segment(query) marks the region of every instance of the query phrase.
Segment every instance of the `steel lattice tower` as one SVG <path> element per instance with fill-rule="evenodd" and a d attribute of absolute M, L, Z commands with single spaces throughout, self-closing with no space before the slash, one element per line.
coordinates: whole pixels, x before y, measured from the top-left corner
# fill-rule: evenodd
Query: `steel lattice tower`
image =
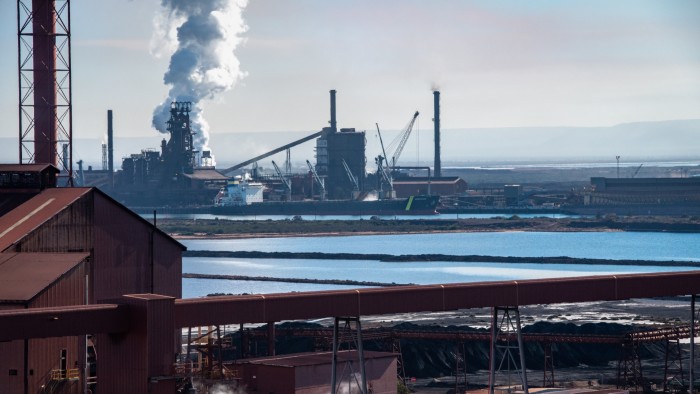
<path fill-rule="evenodd" d="M 50 163 L 62 170 L 62 176 L 67 177 L 67 184 L 72 185 L 72 109 L 70 17 L 70 0 L 17 0 L 19 99 L 19 164 L 40 163 Z"/>

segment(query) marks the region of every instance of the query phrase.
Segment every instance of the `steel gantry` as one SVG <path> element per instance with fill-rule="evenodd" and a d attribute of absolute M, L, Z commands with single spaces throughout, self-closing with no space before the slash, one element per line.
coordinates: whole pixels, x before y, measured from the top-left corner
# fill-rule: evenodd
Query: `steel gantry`
<path fill-rule="evenodd" d="M 511 390 L 513 371 L 518 376 L 522 391 L 526 394 L 529 393 L 528 386 L 523 341 L 521 327 L 519 307 L 505 306 L 507 307 L 492 307 L 492 313 L 490 355 L 489 384 L 489 390 L 490 394 L 494 394 L 494 389 L 497 384 L 497 376 L 501 373 L 506 376 L 506 381 L 509 393 Z M 515 336 L 516 344 L 513 344 L 513 336 Z M 514 355 L 516 351 L 518 355 L 518 361 Z"/>
<path fill-rule="evenodd" d="M 333 345 L 331 375 L 331 394 L 336 394 L 339 390 L 339 386 L 347 375 L 348 387 L 349 394 L 353 392 L 350 388 L 353 378 L 359 389 L 361 394 L 368 394 L 362 334 L 360 317 L 334 317 Z M 360 381 L 357 381 L 357 374 L 353 365 L 354 361 L 349 359 L 344 363 L 342 371 L 339 378 L 337 373 L 338 365 L 338 352 L 342 343 L 353 343 L 357 352 L 360 377 Z M 352 332 L 351 325 L 354 321 L 355 325 L 355 333 Z M 340 326 L 341 320 L 344 324 L 341 330 Z M 349 336 L 350 340 L 345 339 Z"/>
<path fill-rule="evenodd" d="M 72 103 L 70 0 L 17 0 L 19 101 L 19 164 L 44 163 L 51 164 L 62 170 L 61 177 L 67 177 L 66 185 L 72 185 Z"/>

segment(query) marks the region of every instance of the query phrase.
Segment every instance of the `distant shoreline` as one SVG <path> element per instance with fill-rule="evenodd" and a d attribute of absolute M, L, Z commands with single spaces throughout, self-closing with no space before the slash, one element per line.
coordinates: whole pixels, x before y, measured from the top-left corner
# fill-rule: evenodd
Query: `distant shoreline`
<path fill-rule="evenodd" d="M 358 220 L 268 220 L 254 221 L 250 220 L 182 219 L 162 219 L 158 221 L 158 227 L 176 239 L 234 239 L 288 237 L 313 237 L 367 235 L 419 234 L 472 232 L 504 232 L 517 231 L 540 232 L 602 232 L 625 231 L 691 233 L 700 233 L 700 217 L 688 217 L 608 216 L 604 218 L 522 218 L 514 215 L 506 218 L 476 219 L 472 218 L 460 219 Z"/>

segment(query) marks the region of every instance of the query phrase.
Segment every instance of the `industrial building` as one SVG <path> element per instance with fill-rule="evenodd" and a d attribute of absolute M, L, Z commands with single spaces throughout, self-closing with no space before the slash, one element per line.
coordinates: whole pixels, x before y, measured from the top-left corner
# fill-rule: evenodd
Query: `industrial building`
<path fill-rule="evenodd" d="M 414 177 L 393 178 L 393 187 L 397 198 L 406 198 L 415 195 L 427 194 L 440 195 L 458 195 L 466 192 L 468 188 L 468 183 L 459 177 L 442 177 L 438 178 Z"/>
<path fill-rule="evenodd" d="M 182 252 L 185 247 L 96 188 L 56 188 L 57 168 L 51 165 L 0 165 L 0 279 L 0 310 L 101 304 L 120 297 L 125 294 L 155 293 L 181 298 Z M 60 387 L 63 393 L 81 393 L 86 382 L 86 338 L 73 336 L 47 339 L 32 339 L 0 343 L 0 370 L 10 372 L 1 374 L 0 387 L 10 387 L 9 392 L 37 392 L 43 387 Z"/>
<path fill-rule="evenodd" d="M 700 177 L 674 178 L 613 178 L 591 177 L 591 190 L 584 195 L 584 205 L 591 205 L 679 205 L 696 204 L 700 203 Z"/>
<path fill-rule="evenodd" d="M 330 392 L 331 382 L 331 352 L 314 352 L 238 360 L 230 366 L 234 375 L 239 377 L 239 384 L 245 387 L 249 392 L 291 394 L 324 394 Z M 396 354 L 392 353 L 364 351 L 366 376 L 368 388 L 373 394 L 383 394 L 396 393 L 397 369 Z M 336 373 L 339 381 L 347 381 L 352 387 L 346 387 L 347 393 L 356 392 L 357 388 L 352 376 L 359 370 L 357 351 L 339 351 L 337 355 L 338 364 Z"/>
<path fill-rule="evenodd" d="M 211 205 L 218 191 L 225 186 L 229 178 L 216 171 L 212 166 L 202 165 L 211 163 L 211 155 L 209 151 L 199 152 L 195 150 L 193 143 L 193 133 L 190 127 L 191 102 L 173 102 L 171 106 L 171 116 L 167 123 L 167 128 L 171 138 L 162 140 L 160 152 L 153 150 L 143 150 L 122 159 L 122 170 L 117 173 L 115 188 L 109 190 L 110 194 L 120 201 L 131 206 L 200 205 Z M 108 126 L 108 133 L 112 133 L 111 122 Z M 107 119 L 110 123 L 112 118 L 110 113 Z"/>

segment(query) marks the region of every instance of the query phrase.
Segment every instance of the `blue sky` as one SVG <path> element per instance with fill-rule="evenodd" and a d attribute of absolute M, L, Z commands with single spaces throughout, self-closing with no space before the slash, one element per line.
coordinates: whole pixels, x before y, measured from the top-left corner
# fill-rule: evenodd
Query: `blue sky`
<path fill-rule="evenodd" d="M 444 128 L 533 126 L 607 126 L 625 122 L 700 118 L 700 2 L 694 0 L 546 1 L 541 0 L 459 1 L 406 1 L 251 0 L 242 13 L 246 24 L 245 41 L 235 52 L 245 75 L 231 90 L 202 105 L 212 133 L 302 130 L 316 131 L 328 123 L 328 90 L 338 89 L 338 125 L 371 130 L 378 121 L 386 129 L 402 129 L 416 109 L 422 112 L 422 127 L 428 130 L 432 113 L 432 87 L 442 91 L 442 123 Z M 169 56 L 152 56 L 153 21 L 161 5 L 157 0 L 72 0 L 74 137 L 99 138 L 105 133 L 106 109 L 114 109 L 116 130 L 123 136 L 146 136 L 157 133 L 150 127 L 152 110 L 167 96 L 168 88 L 162 83 Z M 5 119 L 2 136 L 17 136 L 16 1 L 0 1 L 0 115 Z"/>

